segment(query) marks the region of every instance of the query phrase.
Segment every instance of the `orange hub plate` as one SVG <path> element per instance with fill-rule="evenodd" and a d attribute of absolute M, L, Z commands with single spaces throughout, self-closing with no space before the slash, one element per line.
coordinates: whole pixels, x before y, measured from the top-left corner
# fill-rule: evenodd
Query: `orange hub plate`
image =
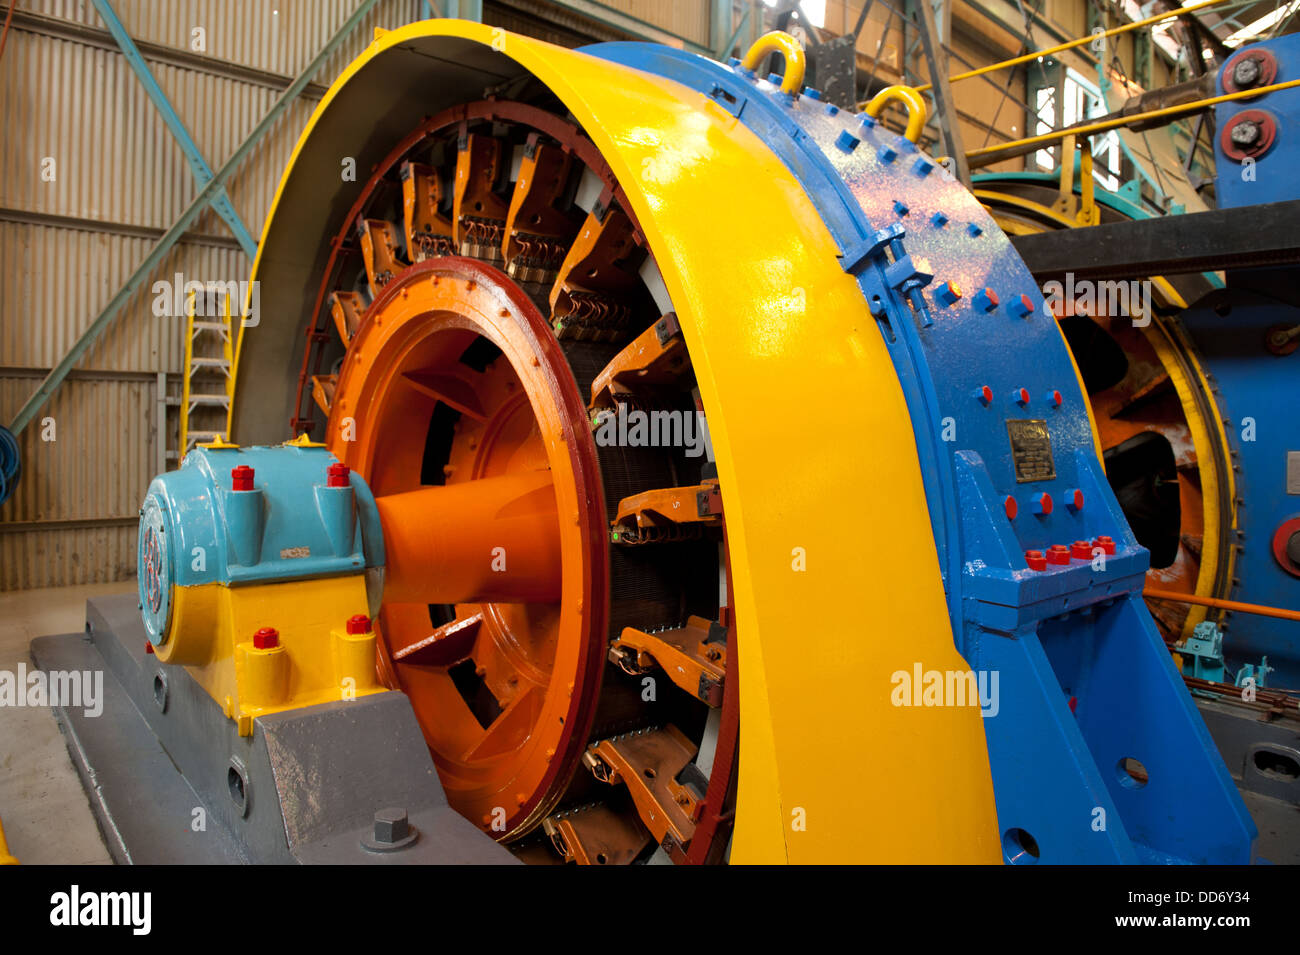
<path fill-rule="evenodd" d="M 329 449 L 368 481 L 377 499 L 385 538 L 386 562 L 383 605 L 378 621 L 379 671 L 387 686 L 407 692 L 428 741 L 452 806 L 502 840 L 524 833 L 549 813 L 580 759 L 590 733 L 606 647 L 609 569 L 603 493 L 585 405 L 559 345 L 534 303 L 500 270 L 471 259 L 448 257 L 420 262 L 386 285 L 357 331 L 340 370 L 326 436 Z"/>

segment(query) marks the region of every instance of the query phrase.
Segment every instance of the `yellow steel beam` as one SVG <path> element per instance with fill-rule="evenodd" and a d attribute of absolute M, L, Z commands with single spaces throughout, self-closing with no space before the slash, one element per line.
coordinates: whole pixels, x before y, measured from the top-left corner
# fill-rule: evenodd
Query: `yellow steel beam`
<path fill-rule="evenodd" d="M 951 76 L 947 80 L 953 83 L 1052 55 L 1092 43 L 1100 38 L 1113 36 L 1227 3 L 1234 0 L 1200 0 L 1200 1 L 1140 20 L 1081 37 L 1052 46 Z M 926 84 L 915 88 L 920 92 L 930 89 L 933 84 Z"/>
<path fill-rule="evenodd" d="M 1153 119 L 1164 118 L 1173 118 L 1201 111 L 1222 103 L 1258 97 L 1266 94 L 1300 86 L 1300 78 L 1288 81 L 1202 99 L 1197 101 L 1099 121 L 1072 126 L 1042 134 L 966 152 L 968 159 L 974 160 L 1015 147 L 1042 144 L 1072 136 L 1090 134 L 1124 126 L 1136 125 Z"/>

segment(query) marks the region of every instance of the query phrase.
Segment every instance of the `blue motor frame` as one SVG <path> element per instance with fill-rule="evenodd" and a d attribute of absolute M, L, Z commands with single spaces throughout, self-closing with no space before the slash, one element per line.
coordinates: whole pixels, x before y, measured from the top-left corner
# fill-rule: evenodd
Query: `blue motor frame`
<path fill-rule="evenodd" d="M 856 277 L 895 366 L 909 408 L 957 648 L 974 670 L 1001 674 L 1001 711 L 984 723 L 1007 861 L 1066 863 L 1169 862 L 1246 863 L 1257 832 L 1139 595 L 1150 557 L 1133 536 L 1098 463 L 1085 398 L 1066 345 L 1031 275 L 986 210 L 929 156 L 869 118 L 822 102 L 814 89 L 794 97 L 741 68 L 650 43 L 608 43 L 583 48 L 587 53 L 676 81 L 702 94 L 754 132 L 800 181 L 841 250 L 841 265 Z M 1114 540 L 1114 550 L 1032 571 L 1024 554 L 1105 536 Z M 1022 441 L 1018 473 L 1009 430 L 1048 436 L 1053 473 L 1026 480 L 1038 453 Z M 1146 780 L 1127 770 L 1133 759 L 1145 766 Z M 1054 503 L 1047 513 L 1034 513 L 1046 493 Z"/>

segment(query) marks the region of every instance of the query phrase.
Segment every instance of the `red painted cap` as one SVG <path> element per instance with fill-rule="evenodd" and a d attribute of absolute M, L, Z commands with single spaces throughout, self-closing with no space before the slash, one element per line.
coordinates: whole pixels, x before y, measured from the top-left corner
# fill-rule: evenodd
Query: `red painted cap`
<path fill-rule="evenodd" d="M 1082 509 L 1084 505 L 1084 495 L 1081 489 L 1073 489 L 1070 493 L 1071 498 L 1070 503 L 1073 509 L 1077 511 Z"/>
<path fill-rule="evenodd" d="M 1113 539 L 1109 536 L 1102 535 L 1096 538 L 1093 542 L 1095 546 L 1102 548 L 1105 553 L 1112 556 L 1116 551 L 1116 545 Z"/>
<path fill-rule="evenodd" d="M 1070 549 L 1064 545 L 1061 544 L 1051 545 L 1046 554 L 1046 558 L 1049 563 L 1056 565 L 1065 565 L 1069 563 L 1070 557 Z"/>
<path fill-rule="evenodd" d="M 992 387 L 985 385 L 979 390 L 978 395 L 981 401 L 986 405 L 991 403 L 993 396 Z"/>
<path fill-rule="evenodd" d="M 146 640 L 146 645 L 145 654 L 154 654 L 155 652 L 153 644 L 150 641 Z"/>
<path fill-rule="evenodd" d="M 327 473 L 327 487 L 337 488 L 338 487 L 348 487 L 350 484 L 349 474 L 351 469 L 347 465 L 341 462 L 337 462 L 328 466 Z"/>
<path fill-rule="evenodd" d="M 1037 507 L 1040 514 L 1049 515 L 1053 512 L 1053 499 L 1049 493 L 1042 493 L 1037 501 Z"/>
<path fill-rule="evenodd" d="M 1013 496 L 1008 495 L 1005 499 L 1004 503 L 1006 515 L 1009 519 L 1014 520 L 1018 513 L 1018 504 Z"/>
<path fill-rule="evenodd" d="M 231 473 L 232 481 L 232 490 L 237 491 L 252 491 L 255 473 L 253 468 L 246 465 L 239 465 L 232 469 Z"/>
<path fill-rule="evenodd" d="M 1032 570 L 1041 571 L 1045 570 L 1047 565 L 1047 561 L 1043 553 L 1037 550 L 1029 550 L 1025 552 L 1025 558 L 1027 566 Z"/>
<path fill-rule="evenodd" d="M 346 625 L 346 632 L 350 635 L 356 635 L 371 633 L 371 621 L 368 616 L 361 614 L 357 614 L 348 619 Z"/>
<path fill-rule="evenodd" d="M 279 646 L 279 636 L 278 631 L 274 628 L 266 627 L 258 630 L 253 637 L 253 644 L 256 649 L 273 649 Z"/>
<path fill-rule="evenodd" d="M 1074 559 L 1085 560 L 1091 560 L 1093 545 L 1088 540 L 1075 540 L 1071 547 L 1071 555 Z"/>

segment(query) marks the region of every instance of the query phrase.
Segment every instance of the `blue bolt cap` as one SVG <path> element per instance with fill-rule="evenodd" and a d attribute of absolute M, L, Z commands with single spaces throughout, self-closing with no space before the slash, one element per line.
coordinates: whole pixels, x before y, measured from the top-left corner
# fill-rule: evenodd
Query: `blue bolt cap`
<path fill-rule="evenodd" d="M 913 165 L 913 169 L 918 175 L 923 177 L 928 175 L 934 168 L 934 164 L 924 156 L 918 157 Z"/>
<path fill-rule="evenodd" d="M 740 58 L 733 57 L 729 57 L 727 60 L 728 65 L 734 68 L 739 66 L 741 62 Z"/>
<path fill-rule="evenodd" d="M 968 234 L 973 237 L 977 237 L 982 234 L 982 228 L 971 222 L 967 227 Z"/>
<path fill-rule="evenodd" d="M 869 129 L 874 127 L 877 125 L 877 121 L 865 112 L 863 112 L 856 115 L 861 124 L 861 125 Z"/>
<path fill-rule="evenodd" d="M 780 85 L 782 81 L 782 77 L 778 74 L 774 73 L 769 73 L 768 78 L 767 76 L 768 81 L 774 85 Z"/>
<path fill-rule="evenodd" d="M 938 228 L 942 228 L 949 220 L 945 214 L 937 210 L 931 217 L 931 223 Z"/>
<path fill-rule="evenodd" d="M 860 141 L 846 130 L 841 130 L 835 141 L 835 146 L 842 151 L 848 153 L 853 151 L 859 145 Z"/>
<path fill-rule="evenodd" d="M 909 211 L 908 206 L 899 200 L 895 200 L 893 204 L 894 212 L 901 217 L 907 215 Z"/>
<path fill-rule="evenodd" d="M 1022 294 L 1020 297 L 1012 301 L 1008 307 L 1009 312 L 1016 318 L 1026 318 L 1033 310 L 1033 304 L 1028 295 Z"/>
<path fill-rule="evenodd" d="M 946 307 L 953 305 L 960 297 L 959 291 L 955 288 L 951 282 L 944 282 L 936 289 L 935 296 L 936 301 Z"/>
<path fill-rule="evenodd" d="M 825 109 L 826 115 L 831 116 L 837 115 L 839 111 L 839 107 L 833 104 L 826 104 Z"/>
<path fill-rule="evenodd" d="M 812 88 L 805 88 L 803 93 L 811 99 L 816 100 L 822 100 L 822 94 L 819 90 Z"/>
<path fill-rule="evenodd" d="M 877 152 L 879 159 L 886 164 L 891 163 L 897 158 L 897 151 L 891 147 L 886 145 L 881 147 Z"/>
<path fill-rule="evenodd" d="M 987 313 L 993 311 L 998 306 L 998 298 L 995 292 L 991 289 L 986 287 L 977 292 L 972 300 L 975 307 L 979 310 Z"/>

